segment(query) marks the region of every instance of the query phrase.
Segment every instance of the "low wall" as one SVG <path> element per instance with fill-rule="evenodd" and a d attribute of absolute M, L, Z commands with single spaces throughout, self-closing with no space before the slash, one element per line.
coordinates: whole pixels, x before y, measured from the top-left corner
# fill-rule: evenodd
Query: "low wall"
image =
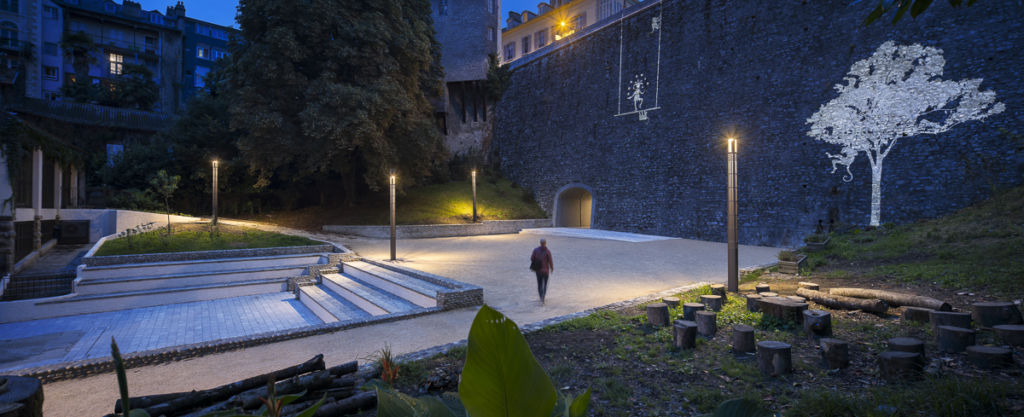
<path fill-rule="evenodd" d="M 130 255 L 96 256 L 91 255 L 101 246 L 98 242 L 91 251 L 83 259 L 83 263 L 88 266 L 104 266 L 128 264 L 202 260 L 228 258 L 255 257 L 302 254 L 306 253 L 341 252 L 341 249 L 331 244 L 300 246 L 223 250 L 161 253 Z"/>
<path fill-rule="evenodd" d="M 485 221 L 479 223 L 463 224 L 415 225 L 400 225 L 396 227 L 397 238 L 423 238 L 446 237 L 517 233 L 526 228 L 534 228 L 551 227 L 553 222 L 549 219 L 527 219 L 523 220 L 507 220 Z M 327 232 L 381 239 L 390 238 L 390 226 L 360 226 L 338 225 L 324 225 L 323 230 Z"/>
<path fill-rule="evenodd" d="M 153 222 L 156 227 L 167 226 L 167 214 L 113 209 L 60 209 L 60 216 L 62 220 L 90 220 L 89 242 L 96 242 L 104 236 L 118 233 L 130 228 Z M 34 217 L 34 211 L 30 208 L 21 208 L 16 211 L 15 221 L 32 221 Z M 202 219 L 195 217 L 171 215 L 171 223 L 177 223 L 196 222 Z M 57 209 L 40 209 L 40 215 L 43 220 L 56 218 Z"/>

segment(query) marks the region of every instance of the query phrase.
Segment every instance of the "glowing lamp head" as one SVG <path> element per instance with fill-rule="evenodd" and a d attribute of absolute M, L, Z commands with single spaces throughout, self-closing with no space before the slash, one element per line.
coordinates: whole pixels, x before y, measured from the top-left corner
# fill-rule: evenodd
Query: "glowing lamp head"
<path fill-rule="evenodd" d="M 220 162 L 216 159 L 213 159 L 212 161 L 212 165 L 215 167 L 217 167 L 219 163 Z"/>
<path fill-rule="evenodd" d="M 389 182 L 391 185 L 395 185 L 396 183 L 396 177 L 395 175 L 391 175 L 389 178 Z"/>
<path fill-rule="evenodd" d="M 728 152 L 733 153 L 737 152 L 737 140 L 734 138 L 729 138 L 727 139 L 728 147 Z"/>
<path fill-rule="evenodd" d="M 565 27 L 566 26 L 566 22 L 565 21 L 561 21 L 560 24 L 561 27 Z"/>

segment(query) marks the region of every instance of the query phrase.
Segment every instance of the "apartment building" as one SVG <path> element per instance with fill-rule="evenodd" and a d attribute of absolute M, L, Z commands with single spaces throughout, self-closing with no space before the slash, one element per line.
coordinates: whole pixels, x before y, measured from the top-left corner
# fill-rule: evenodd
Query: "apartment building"
<path fill-rule="evenodd" d="M 216 61 L 229 56 L 229 39 L 238 32 L 234 29 L 183 16 L 184 21 L 183 32 L 183 55 L 182 102 L 186 103 L 205 87 L 205 77 L 216 68 Z"/>
<path fill-rule="evenodd" d="M 540 49 L 568 38 L 589 26 L 608 19 L 615 18 L 622 9 L 636 4 L 638 0 L 552 0 L 551 3 L 542 2 L 538 4 L 537 12 L 528 11 L 518 12 L 510 11 L 506 20 L 506 26 L 502 32 L 502 44 L 501 59 L 503 63 L 509 63 L 528 55 Z"/>

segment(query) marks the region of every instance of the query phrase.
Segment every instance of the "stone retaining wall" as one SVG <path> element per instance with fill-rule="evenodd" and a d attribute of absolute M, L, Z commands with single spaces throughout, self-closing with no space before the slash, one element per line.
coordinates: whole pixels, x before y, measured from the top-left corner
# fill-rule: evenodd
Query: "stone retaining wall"
<path fill-rule="evenodd" d="M 487 221 L 469 224 L 410 225 L 402 225 L 396 226 L 396 233 L 398 238 L 428 238 L 485 235 L 518 233 L 521 229 L 551 227 L 552 223 L 551 219 L 527 219 L 525 220 L 507 220 Z M 358 236 L 383 239 L 390 238 L 390 226 L 361 226 L 339 225 L 324 225 L 323 231 Z"/>
<path fill-rule="evenodd" d="M 244 249 L 165 253 L 130 255 L 100 256 L 88 256 L 83 259 L 83 263 L 88 266 L 105 266 L 125 264 L 185 261 L 249 257 L 288 255 L 309 253 L 338 252 L 342 250 L 338 247 L 331 244 L 318 245 Z M 99 241 L 98 245 L 103 243 Z"/>

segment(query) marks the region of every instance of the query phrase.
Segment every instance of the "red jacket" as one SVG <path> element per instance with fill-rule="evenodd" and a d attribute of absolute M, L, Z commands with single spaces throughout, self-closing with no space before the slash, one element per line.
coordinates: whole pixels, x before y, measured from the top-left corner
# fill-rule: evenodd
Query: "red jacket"
<path fill-rule="evenodd" d="M 553 259 L 550 250 L 544 246 L 539 246 L 533 250 L 531 257 L 531 262 L 538 261 L 541 263 L 541 267 L 534 272 L 548 274 L 553 270 Z"/>

